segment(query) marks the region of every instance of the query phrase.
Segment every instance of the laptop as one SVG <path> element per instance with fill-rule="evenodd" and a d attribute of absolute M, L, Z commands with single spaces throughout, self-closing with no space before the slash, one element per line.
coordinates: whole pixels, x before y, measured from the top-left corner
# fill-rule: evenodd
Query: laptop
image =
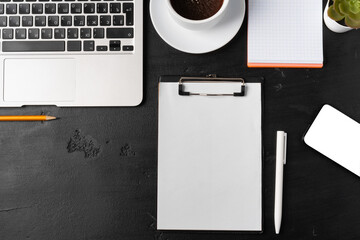
<path fill-rule="evenodd" d="M 0 107 L 18 107 L 28 105 L 55 105 L 61 107 L 90 106 L 135 106 L 141 104 L 143 93 L 143 0 L 97 0 L 1 0 L 0 5 L 0 29 L 1 33 L 0 44 L 1 79 L 0 84 Z"/>

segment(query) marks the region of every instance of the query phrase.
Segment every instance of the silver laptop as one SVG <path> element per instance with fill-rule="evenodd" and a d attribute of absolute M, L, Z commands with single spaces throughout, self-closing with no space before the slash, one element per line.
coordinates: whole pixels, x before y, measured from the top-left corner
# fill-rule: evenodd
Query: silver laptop
<path fill-rule="evenodd" d="M 0 5 L 0 59 L 1 63 L 0 106 L 5 107 L 14 107 L 28 105 L 85 106 L 135 106 L 141 104 L 143 92 L 143 0 L 97 1 L 91 0 L 1 0 Z"/>

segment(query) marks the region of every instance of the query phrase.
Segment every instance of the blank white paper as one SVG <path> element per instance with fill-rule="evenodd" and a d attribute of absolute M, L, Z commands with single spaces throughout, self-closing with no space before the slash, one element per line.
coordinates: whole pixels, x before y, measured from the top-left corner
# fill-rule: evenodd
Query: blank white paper
<path fill-rule="evenodd" d="M 322 0 L 303 0 L 299 1 L 291 0 L 248 0 L 249 7 L 248 30 L 248 63 L 281 63 L 304 64 L 323 64 L 323 41 L 322 18 Z"/>
<path fill-rule="evenodd" d="M 262 231 L 262 182 L 261 105 L 261 83 L 248 83 L 246 97 L 222 97 L 178 96 L 178 83 L 168 83 L 162 82 L 159 86 L 159 117 L 158 162 L 158 202 L 157 227 L 161 230 L 187 230 Z M 240 85 L 236 83 L 187 83 L 186 91 L 213 93 L 231 93 L 240 90 Z"/>

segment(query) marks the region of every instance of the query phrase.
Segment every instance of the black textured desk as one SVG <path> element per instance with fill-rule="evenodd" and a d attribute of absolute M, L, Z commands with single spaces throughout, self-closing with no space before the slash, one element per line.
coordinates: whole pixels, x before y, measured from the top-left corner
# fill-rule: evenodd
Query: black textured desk
<path fill-rule="evenodd" d="M 255 239 L 360 239 L 360 179 L 309 148 L 302 141 L 303 134 L 324 103 L 329 103 L 360 122 L 360 31 L 338 35 L 324 28 L 324 48 L 325 64 L 323 69 L 247 69 L 246 64 L 246 23 L 231 44 L 213 53 L 196 56 L 179 52 L 166 45 L 157 34 L 152 26 L 148 12 L 148 4 L 145 4 L 145 86 L 143 103 L 138 108 L 75 108 L 33 107 L 1 109 L 1 115 L 32 114 L 48 113 L 62 118 L 61 120 L 43 123 L 0 123 L 0 240 L 33 239 L 37 240 L 104 239 L 148 240 Z M 265 115 L 264 138 L 265 142 L 264 179 L 264 231 L 262 235 L 191 233 L 156 232 L 157 134 L 157 82 L 159 74 L 204 75 L 210 73 L 216 73 L 223 76 L 262 76 L 266 77 L 265 90 Z M 273 212 L 275 157 L 275 132 L 278 128 L 288 132 L 288 161 L 285 172 L 283 223 L 280 236 L 274 235 Z"/>

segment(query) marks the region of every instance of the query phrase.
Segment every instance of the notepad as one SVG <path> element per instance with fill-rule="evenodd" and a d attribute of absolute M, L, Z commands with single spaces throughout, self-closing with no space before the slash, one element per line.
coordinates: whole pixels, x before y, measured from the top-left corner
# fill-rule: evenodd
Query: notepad
<path fill-rule="evenodd" d="M 252 0 L 248 2 L 249 6 L 248 21 L 248 67 L 292 67 L 319 68 L 323 66 L 322 5 L 323 0 L 304 0 L 300 1 L 282 0 Z"/>
<path fill-rule="evenodd" d="M 163 78 L 159 85 L 159 117 L 158 162 L 158 198 L 157 229 L 163 230 L 252 231 L 262 231 L 262 138 L 261 125 L 262 113 L 261 82 L 246 83 L 246 95 L 242 97 L 226 96 L 180 96 L 178 89 L 178 82 L 164 82 L 167 78 Z M 185 87 L 187 91 L 202 93 L 230 93 L 239 91 L 240 87 L 239 83 L 186 83 Z"/>

